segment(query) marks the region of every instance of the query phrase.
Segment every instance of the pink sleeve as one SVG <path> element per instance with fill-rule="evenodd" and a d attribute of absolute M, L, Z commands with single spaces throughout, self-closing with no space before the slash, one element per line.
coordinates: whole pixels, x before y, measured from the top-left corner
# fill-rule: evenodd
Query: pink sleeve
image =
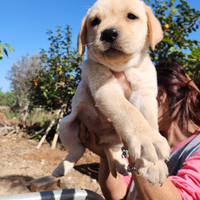
<path fill-rule="evenodd" d="M 124 176 L 122 175 L 124 181 L 128 189 L 129 188 L 130 188 L 132 181 L 132 174 L 129 176 Z M 128 164 L 129 164 L 128 160 L 129 159 L 125 158 Z"/>
<path fill-rule="evenodd" d="M 199 151 L 183 163 L 183 167 L 179 170 L 176 176 L 171 176 L 169 177 L 170 179 L 174 184 L 180 192 L 181 196 L 182 196 L 183 200 L 200 200 L 200 151 Z"/>
<path fill-rule="evenodd" d="M 132 180 L 132 174 L 128 176 L 124 176 L 122 175 L 124 181 L 128 189 L 130 188 Z"/>

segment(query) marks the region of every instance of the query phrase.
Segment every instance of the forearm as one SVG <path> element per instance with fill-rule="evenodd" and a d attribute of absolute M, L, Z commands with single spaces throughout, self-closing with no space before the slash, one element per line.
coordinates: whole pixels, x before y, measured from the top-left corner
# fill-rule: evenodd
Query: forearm
<path fill-rule="evenodd" d="M 109 169 L 108 163 L 106 157 L 104 157 L 100 159 L 100 163 L 99 178 L 99 182 L 102 191 L 106 200 L 118 200 L 123 199 L 126 195 L 127 191 L 127 187 L 121 175 L 119 174 L 117 174 L 117 178 L 113 177 Z"/>
<path fill-rule="evenodd" d="M 182 198 L 179 191 L 178 190 L 174 185 L 168 177 L 165 182 L 162 186 L 159 184 L 153 185 L 146 180 L 145 178 L 140 175 L 135 171 L 132 174 L 134 182 L 135 182 L 136 189 L 140 200 L 161 200 L 159 199 L 166 200 L 182 200 Z"/>

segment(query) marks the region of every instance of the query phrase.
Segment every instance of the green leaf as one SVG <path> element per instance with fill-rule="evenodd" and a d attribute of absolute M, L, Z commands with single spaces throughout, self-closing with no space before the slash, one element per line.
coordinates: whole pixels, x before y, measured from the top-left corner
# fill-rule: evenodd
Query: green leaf
<path fill-rule="evenodd" d="M 43 86 L 39 87 L 43 90 L 45 89 L 45 86 Z"/>
<path fill-rule="evenodd" d="M 180 49 L 176 49 L 176 51 L 180 53 L 181 52 L 183 51 Z"/>
<path fill-rule="evenodd" d="M 193 73 L 190 71 L 188 71 L 188 74 L 189 76 L 193 76 Z"/>
<path fill-rule="evenodd" d="M 172 52 L 176 49 L 175 48 L 174 46 L 170 48 L 169 51 Z"/>
<path fill-rule="evenodd" d="M 192 51 L 192 55 L 199 57 L 200 57 L 200 50 L 199 49 L 195 49 Z"/>
<path fill-rule="evenodd" d="M 4 52 L 6 55 L 7 57 L 8 55 L 7 50 L 4 48 Z"/>
<path fill-rule="evenodd" d="M 0 52 L 4 51 L 4 49 L 3 45 L 0 44 Z"/>
<path fill-rule="evenodd" d="M 9 44 L 5 43 L 5 44 L 12 54 L 14 51 L 14 50 Z"/>
<path fill-rule="evenodd" d="M 47 93 L 45 92 L 43 92 L 43 94 L 47 99 Z"/>
<path fill-rule="evenodd" d="M 175 44 L 174 43 L 170 38 L 166 38 L 166 37 L 162 39 L 162 41 L 167 43 L 171 45 Z"/>

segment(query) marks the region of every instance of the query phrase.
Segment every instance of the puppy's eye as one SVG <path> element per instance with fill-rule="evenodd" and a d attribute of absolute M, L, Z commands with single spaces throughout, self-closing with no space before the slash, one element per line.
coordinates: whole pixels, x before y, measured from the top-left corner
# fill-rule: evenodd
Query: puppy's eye
<path fill-rule="evenodd" d="M 91 24 L 93 27 L 99 24 L 100 24 L 100 19 L 99 18 L 95 18 L 91 23 Z"/>
<path fill-rule="evenodd" d="M 133 20 L 137 19 L 137 18 L 134 14 L 130 13 L 127 15 L 127 18 Z"/>

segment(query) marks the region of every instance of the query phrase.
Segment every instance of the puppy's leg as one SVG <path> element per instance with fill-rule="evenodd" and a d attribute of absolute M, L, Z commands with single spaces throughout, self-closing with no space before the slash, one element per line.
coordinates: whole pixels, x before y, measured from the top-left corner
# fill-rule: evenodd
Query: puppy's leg
<path fill-rule="evenodd" d="M 164 160 L 160 159 L 158 161 L 150 162 L 146 159 L 141 158 L 136 160 L 136 167 L 137 171 L 150 181 L 152 183 L 159 183 L 163 184 L 168 174 L 168 170 Z M 131 100 L 135 103 L 134 104 L 141 112 L 150 125 L 155 129 L 158 130 L 158 122 L 157 112 L 158 114 L 157 107 L 157 102 L 154 96 L 146 92 L 143 96 L 141 94 L 142 98 L 138 98 L 140 95 L 134 93 Z M 161 145 L 161 146 L 157 148 L 162 148 L 162 153 L 163 154 L 158 157 L 162 157 L 162 155 L 169 154 L 169 145 L 157 144 L 155 144 L 156 146 Z M 144 151 L 145 155 L 146 158 L 151 157 L 151 152 Z M 157 137 L 162 137 L 159 133 Z M 135 94 L 136 97 L 137 98 L 133 98 Z M 157 152 L 159 154 L 160 152 L 161 151 Z"/>
<path fill-rule="evenodd" d="M 129 175 L 129 173 L 127 171 L 127 165 L 128 167 L 127 161 L 123 158 L 122 157 L 122 152 L 121 150 L 122 144 L 120 145 L 115 145 L 115 147 L 114 148 L 108 147 L 111 145 L 104 144 L 104 151 L 105 151 L 108 162 L 109 168 L 114 178 L 115 177 L 117 176 L 116 170 L 121 174 L 125 176 Z"/>
<path fill-rule="evenodd" d="M 60 126 L 60 130 L 59 134 L 61 141 L 65 147 L 68 151 L 69 152 L 67 156 L 66 157 L 53 172 L 52 175 L 58 177 L 66 175 L 74 166 L 77 161 L 81 158 L 84 153 L 84 149 L 85 150 L 80 141 L 78 136 L 79 130 L 79 120 L 76 119 L 69 123 L 67 119 L 71 116 L 68 116 L 62 120 Z"/>
<path fill-rule="evenodd" d="M 156 130 L 158 130 L 158 109 L 156 97 L 153 96 L 153 94 L 149 93 L 150 94 L 146 93 L 147 94 L 140 95 L 136 94 L 137 97 L 133 99 L 133 104 L 143 115 L 151 127 L 155 129 Z M 143 97 L 140 97 L 141 96 Z"/>
<path fill-rule="evenodd" d="M 158 138 L 159 141 L 159 138 L 163 138 L 165 139 L 158 131 L 158 107 L 156 97 L 154 97 L 154 94 L 149 92 L 146 90 L 144 91 L 139 91 L 134 93 L 134 91 L 132 94 L 130 100 L 132 103 L 142 114 L 151 127 L 157 130 L 157 137 L 156 135 L 154 136 Z M 170 149 L 168 143 L 160 144 L 162 143 L 156 143 L 154 144 L 156 148 L 161 150 L 157 152 L 158 156 L 158 158 L 167 157 L 169 156 Z M 145 152 L 143 153 L 149 153 L 146 155 L 145 156 L 148 161 L 148 157 L 151 157 L 151 152 Z"/>
<path fill-rule="evenodd" d="M 68 116 L 67 116 L 61 120 L 59 133 L 61 141 L 65 147 L 68 152 L 68 154 L 66 157 L 54 171 L 53 174 L 55 176 L 63 176 L 67 174 L 73 167 L 77 161 L 81 158 L 85 150 L 81 143 L 78 135 L 79 133 L 80 121 L 88 127 L 89 122 L 90 123 L 94 124 L 94 128 L 96 124 L 97 125 L 100 120 L 97 120 L 98 117 L 92 104 L 89 100 L 85 102 L 83 96 L 81 102 L 75 100 L 76 104 L 74 102 L 74 112 Z M 78 113 L 76 117 L 73 121 L 73 117 L 75 117 L 75 113 Z"/>
<path fill-rule="evenodd" d="M 121 157 L 122 153 L 121 151 L 122 143 L 122 142 L 119 136 L 114 129 L 110 122 L 107 121 L 105 116 L 103 116 L 98 110 L 98 115 L 93 105 L 88 105 L 88 101 L 81 104 L 84 105 L 80 111 L 78 115 L 78 119 L 87 127 L 90 127 L 90 131 L 92 131 L 97 134 L 99 140 L 99 144 L 101 144 L 104 148 L 109 165 L 110 170 L 113 176 L 116 177 L 116 170 L 120 173 L 124 175 L 128 175 L 127 168 L 127 164 L 126 160 Z M 103 117 L 99 118 L 100 114 Z"/>
<path fill-rule="evenodd" d="M 71 114 L 63 118 L 60 123 L 59 134 L 61 141 L 65 147 L 69 154 L 66 157 L 60 164 L 53 172 L 54 177 L 55 176 L 63 176 L 67 174 L 73 167 L 76 162 L 81 158 L 84 152 L 84 148 L 81 143 L 78 136 L 80 124 L 78 118 L 79 110 L 80 112 L 82 107 L 83 108 L 87 109 L 88 104 L 92 104 L 90 98 L 91 100 L 91 98 L 87 91 L 88 86 L 86 78 L 82 73 L 82 80 L 79 85 L 73 98 L 72 103 L 72 110 Z M 86 104 L 83 103 L 85 102 Z"/>

